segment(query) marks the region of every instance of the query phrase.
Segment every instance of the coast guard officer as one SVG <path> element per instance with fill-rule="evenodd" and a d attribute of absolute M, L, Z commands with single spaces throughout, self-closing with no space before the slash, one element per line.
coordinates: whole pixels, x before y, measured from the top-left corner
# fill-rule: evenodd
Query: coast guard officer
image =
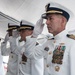
<path fill-rule="evenodd" d="M 19 75 L 31 75 L 31 59 L 30 59 L 23 55 L 23 53 L 25 50 L 23 46 L 24 46 L 26 40 L 26 36 L 30 36 L 33 32 L 34 26 L 33 24 L 27 21 L 23 20 L 20 22 L 20 26 L 19 30 L 20 34 L 20 38 L 16 40 L 19 42 L 17 42 L 17 46 L 20 47 L 22 46 L 22 48 L 19 52 L 18 57 L 19 62 L 18 60 L 19 64 Z"/>
<path fill-rule="evenodd" d="M 46 21 L 48 32 L 53 34 L 53 38 L 48 40 L 46 43 L 41 46 L 39 46 L 35 47 L 36 38 L 34 38 L 36 33 L 37 36 L 40 33 L 41 33 L 41 29 L 40 28 L 42 24 L 41 25 L 37 25 L 39 26 L 38 29 L 39 30 L 37 30 L 36 26 L 35 26 L 32 37 L 31 38 L 27 37 L 26 40 L 25 49 L 26 49 L 24 53 L 27 57 L 35 59 L 36 58 L 41 58 L 43 55 L 45 51 L 46 55 L 46 60 L 45 69 L 46 67 L 45 75 L 75 75 L 75 70 L 74 72 L 75 66 L 75 59 L 74 61 L 75 55 L 75 40 L 70 37 L 66 34 L 68 34 L 68 31 L 66 29 L 66 25 L 70 18 L 71 18 L 71 14 L 72 15 L 70 10 L 63 6 L 57 3 L 51 2 L 47 4 L 46 7 L 46 14 L 45 12 L 42 16 L 42 18 L 46 19 Z M 38 33 L 36 32 L 40 32 Z M 30 44 L 31 43 L 33 44 Z"/>
<path fill-rule="evenodd" d="M 18 69 L 17 70 L 18 63 L 18 59 L 17 61 L 18 57 L 18 56 L 11 51 L 11 49 L 12 45 L 10 43 L 10 47 L 7 47 L 8 42 L 11 43 L 9 41 L 11 36 L 16 39 L 19 35 L 18 31 L 16 30 L 19 28 L 19 24 L 13 23 L 8 23 L 8 28 L 7 33 L 5 37 L 5 39 L 1 44 L 1 54 L 4 56 L 8 56 L 9 55 L 8 65 L 7 70 L 7 71 L 6 75 L 17 75 Z M 15 42 L 14 41 L 14 43 L 15 43 Z"/>

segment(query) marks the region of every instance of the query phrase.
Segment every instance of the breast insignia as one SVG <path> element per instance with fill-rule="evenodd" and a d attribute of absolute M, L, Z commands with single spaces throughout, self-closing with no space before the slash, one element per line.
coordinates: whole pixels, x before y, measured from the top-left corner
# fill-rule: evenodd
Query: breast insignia
<path fill-rule="evenodd" d="M 63 58 L 66 47 L 67 46 L 63 45 L 59 44 L 61 45 L 57 45 L 54 50 L 53 53 L 52 59 L 52 63 L 53 63 L 56 64 L 54 63 L 62 65 L 63 61 Z"/>
<path fill-rule="evenodd" d="M 22 58 L 21 64 L 22 62 L 22 64 L 26 64 L 27 60 L 27 58 L 23 53 Z"/>
<path fill-rule="evenodd" d="M 75 35 L 71 34 L 67 34 L 67 38 L 68 37 L 75 40 Z"/>

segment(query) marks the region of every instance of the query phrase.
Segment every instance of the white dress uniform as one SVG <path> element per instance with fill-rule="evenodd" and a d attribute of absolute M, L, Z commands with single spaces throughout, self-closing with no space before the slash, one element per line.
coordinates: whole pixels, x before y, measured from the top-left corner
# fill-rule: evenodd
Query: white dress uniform
<path fill-rule="evenodd" d="M 23 53 L 25 50 L 25 46 L 24 48 L 25 41 L 20 42 L 19 39 L 19 38 L 15 41 L 17 41 L 17 47 L 21 47 L 21 51 L 19 48 L 16 52 L 18 56 L 18 69 L 19 69 L 18 73 L 19 71 L 18 75 L 30 75 L 31 71 L 30 72 L 31 66 L 31 60 L 27 58 L 26 57 L 27 61 L 23 61 L 22 58 Z M 17 52 L 18 50 L 18 54 Z"/>
<path fill-rule="evenodd" d="M 6 56 L 6 55 L 9 55 L 9 61 L 8 61 L 7 72 L 6 75 L 17 75 L 18 72 L 18 69 L 17 66 L 18 66 L 18 56 L 16 54 L 13 53 L 12 48 L 14 48 L 12 44 L 10 41 L 13 41 L 15 43 L 15 41 L 11 40 L 10 38 L 13 37 L 16 40 L 16 38 L 19 36 L 19 34 L 17 30 L 17 28 L 19 28 L 19 25 L 17 23 L 8 23 L 8 30 L 7 31 L 8 33 L 6 35 L 4 40 L 4 42 L 1 43 L 1 53 L 2 53 L 2 55 Z M 10 47 L 7 47 L 8 44 L 7 44 L 9 41 Z M 12 30 L 12 34 L 10 35 L 10 33 L 9 32 Z M 13 35 L 11 36 L 11 35 Z"/>
<path fill-rule="evenodd" d="M 43 69 L 42 68 L 44 67 L 42 63 L 43 63 L 43 58 L 37 59 L 34 60 L 34 59 L 28 58 L 26 57 L 27 58 L 27 61 L 25 61 L 25 64 L 23 64 L 24 62 L 21 58 L 22 57 L 22 53 L 25 52 L 25 45 L 23 45 L 25 43 L 24 41 L 23 42 L 20 42 L 17 40 L 17 45 L 18 47 L 17 47 L 18 49 L 16 49 L 16 50 L 15 49 L 13 50 L 16 53 L 17 53 L 19 58 L 18 59 L 19 60 L 19 74 L 18 75 L 43 75 Z M 21 30 L 33 30 L 34 29 L 34 25 L 31 23 L 23 20 L 20 23 L 20 28 L 19 29 L 20 32 Z M 13 46 L 15 48 L 15 46 L 14 43 L 13 43 Z M 30 33 L 27 33 L 30 34 Z M 27 34 L 26 35 L 27 35 Z M 12 42 L 13 42 L 13 41 Z M 23 43 L 24 42 L 24 43 Z M 31 43 L 30 43 L 31 44 Z M 36 45 L 35 45 L 36 46 Z M 14 50 L 15 50 L 15 51 Z M 26 55 L 25 56 L 26 56 Z M 41 70 L 40 69 L 41 69 Z"/>
<path fill-rule="evenodd" d="M 18 49 L 13 50 L 15 54 L 16 53 L 18 55 L 18 75 L 43 75 L 43 70 L 42 70 L 42 67 L 43 69 L 45 68 L 43 68 L 44 66 L 42 63 L 43 63 L 43 58 L 40 58 L 40 59 L 35 59 L 35 60 L 34 59 L 27 58 L 27 61 L 26 62 L 22 61 L 22 58 L 21 57 L 22 57 L 23 52 L 25 51 L 25 47 L 24 46 L 25 46 L 25 41 L 19 42 L 19 38 L 17 38 L 16 42 L 17 42 L 17 47 Z M 15 47 L 16 45 L 14 43 L 13 46 L 14 48 L 17 48 Z M 40 69 L 39 68 L 40 68 Z M 41 70 L 40 70 L 41 69 Z"/>
<path fill-rule="evenodd" d="M 31 60 L 29 59 L 28 58 L 26 62 L 24 61 L 22 61 L 22 55 L 25 49 L 24 47 L 25 41 L 20 42 L 19 40 L 20 38 L 19 36 L 15 41 L 15 39 L 11 37 L 11 40 L 14 40 L 10 42 L 12 43 L 12 52 L 18 56 L 17 61 L 18 59 L 18 63 L 17 67 L 18 71 L 17 75 L 30 75 L 31 71 L 30 72 L 31 66 Z M 14 42 L 15 42 L 15 43 L 14 44 Z"/>
<path fill-rule="evenodd" d="M 31 38 L 27 37 L 25 46 L 26 50 L 25 53 L 27 57 L 35 59 L 40 58 L 43 56 L 44 52 L 46 53 L 46 61 L 47 59 L 46 64 L 46 68 L 45 66 L 47 75 L 75 75 L 75 70 L 74 72 L 75 64 L 75 59 L 74 61 L 75 55 L 75 40 L 67 37 L 68 32 L 65 30 L 63 31 L 50 40 L 49 40 L 44 44 L 41 46 L 39 46 L 35 47 L 35 44 L 36 38 Z"/>
<path fill-rule="evenodd" d="M 6 75 L 17 75 L 18 69 L 17 68 L 18 62 L 17 58 L 18 60 L 18 56 L 11 51 L 11 47 L 9 48 L 7 48 L 7 43 L 2 42 L 1 47 L 1 52 L 3 56 L 5 56 L 9 55 L 8 65 L 7 70 L 7 71 Z"/>

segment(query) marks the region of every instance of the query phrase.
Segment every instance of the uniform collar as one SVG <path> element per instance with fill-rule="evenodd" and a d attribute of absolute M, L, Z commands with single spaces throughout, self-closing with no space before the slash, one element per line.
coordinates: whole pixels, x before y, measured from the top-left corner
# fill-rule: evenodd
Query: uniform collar
<path fill-rule="evenodd" d="M 69 31 L 65 30 L 61 32 L 55 36 L 54 37 L 55 40 L 62 39 L 60 38 L 65 38 L 68 33 L 68 32 Z"/>

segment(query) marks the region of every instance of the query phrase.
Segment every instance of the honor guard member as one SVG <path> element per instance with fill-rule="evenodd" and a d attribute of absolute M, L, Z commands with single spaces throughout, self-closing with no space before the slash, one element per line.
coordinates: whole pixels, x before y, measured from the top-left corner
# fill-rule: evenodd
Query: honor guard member
<path fill-rule="evenodd" d="M 34 28 L 33 32 L 31 36 L 28 36 L 26 37 L 26 41 L 24 46 L 25 48 L 24 54 L 27 58 L 31 59 L 31 61 L 32 63 L 31 63 L 31 75 L 43 75 L 44 74 L 44 59 L 43 56 L 40 57 L 40 52 L 41 52 L 40 48 L 39 49 L 37 49 L 41 44 L 36 44 L 38 35 L 42 33 L 43 28 L 44 24 L 41 23 L 43 22 L 43 19 L 41 18 L 36 22 L 36 26 Z M 35 47 L 37 49 L 37 52 L 36 52 Z M 30 50 L 29 48 L 31 48 Z M 37 54 L 37 52 L 39 53 Z M 38 57 L 36 57 L 37 55 Z M 33 40 L 34 40 L 34 43 Z M 29 46 L 29 47 L 26 47 Z M 35 32 L 35 31 L 37 31 Z M 30 47 L 30 46 L 32 46 Z M 34 52 L 32 53 L 32 52 Z M 31 37 L 32 37 L 32 38 Z M 34 48 L 34 49 L 33 48 Z M 35 54 L 35 55 L 34 55 Z"/>
<path fill-rule="evenodd" d="M 18 60 L 18 56 L 11 51 L 12 45 L 9 40 L 10 40 L 10 37 L 12 37 L 16 39 L 19 35 L 18 31 L 16 30 L 19 28 L 19 24 L 13 23 L 8 23 L 8 28 L 7 33 L 4 40 L 1 44 L 1 52 L 3 56 L 9 56 L 8 64 L 7 71 L 6 75 L 17 75 L 18 69 L 17 71 L 18 61 L 17 58 Z M 10 45 L 9 47 L 8 43 L 9 41 Z M 15 42 L 14 41 L 14 43 L 15 43 Z"/>
<path fill-rule="evenodd" d="M 46 14 L 45 12 L 42 16 L 42 18 L 46 19 L 46 21 L 48 32 L 53 34 L 53 38 L 49 40 L 44 44 L 41 46 L 39 46 L 35 47 L 36 38 L 34 38 L 35 36 L 36 34 L 37 35 L 42 32 L 41 31 L 40 29 L 42 24 L 37 26 L 38 27 L 38 31 L 36 27 L 36 25 L 34 29 L 35 31 L 33 31 L 33 36 L 29 38 L 29 37 L 26 38 L 25 49 L 24 55 L 25 53 L 27 57 L 32 58 L 41 58 L 43 55 L 45 51 L 46 55 L 46 64 L 45 69 L 46 67 L 45 74 L 43 75 L 75 75 L 75 69 L 74 71 L 75 65 L 75 59 L 74 61 L 75 53 L 75 40 L 70 37 L 67 36 L 68 32 L 66 29 L 66 27 L 67 23 L 72 16 L 73 13 L 70 10 L 63 6 L 57 3 L 51 2 L 47 4 L 46 7 Z M 34 32 L 35 34 L 34 36 Z M 38 32 L 40 33 L 37 33 Z M 31 43 L 33 44 L 30 44 Z"/>
<path fill-rule="evenodd" d="M 22 47 L 19 54 L 18 53 L 19 65 L 19 75 L 31 75 L 31 59 L 28 59 L 24 54 L 23 56 L 23 51 L 24 53 L 25 49 L 24 45 L 26 40 L 26 36 L 30 36 L 33 32 L 34 26 L 33 24 L 27 21 L 23 20 L 20 22 L 20 28 L 19 29 L 20 35 L 20 39 L 18 41 L 18 46 L 21 47 Z"/>
<path fill-rule="evenodd" d="M 39 59 L 33 60 L 29 58 L 28 58 L 23 54 L 25 50 L 26 49 L 23 49 L 24 51 L 22 51 L 22 60 L 19 62 L 21 62 L 20 71 L 20 75 L 42 75 L 43 72 L 42 69 L 40 73 L 40 69 L 43 68 L 42 62 L 43 64 L 43 58 Z M 21 21 L 21 22 L 20 26 L 21 24 L 20 29 L 20 33 L 22 37 L 21 39 L 23 39 L 23 35 L 24 37 L 24 41 L 26 41 L 26 36 L 31 36 L 33 32 L 34 26 L 33 24 L 25 21 Z M 24 48 L 25 48 L 25 47 L 24 46 Z M 38 74 L 38 72 L 39 72 L 39 73 Z"/>
<path fill-rule="evenodd" d="M 19 39 L 19 45 L 18 45 L 20 49 L 20 50 L 18 49 L 20 53 L 19 53 L 19 55 L 18 54 L 19 58 L 18 59 L 19 59 L 19 75 L 43 75 L 43 69 L 42 68 L 43 68 L 43 58 L 38 59 L 38 58 L 34 60 L 34 59 L 28 58 L 23 53 L 25 52 L 25 43 L 26 43 L 26 38 L 28 36 L 30 37 L 32 34 L 33 33 L 34 25 L 32 23 L 22 20 L 20 24 L 19 32 L 20 32 L 21 39 Z M 20 58 L 21 56 L 22 58 Z M 32 44 L 32 43 L 29 43 Z M 20 43 L 22 43 L 20 44 Z M 23 44 L 21 45 L 21 44 Z M 23 43 L 24 42 L 24 43 Z M 35 46 L 36 46 L 36 45 Z"/>

